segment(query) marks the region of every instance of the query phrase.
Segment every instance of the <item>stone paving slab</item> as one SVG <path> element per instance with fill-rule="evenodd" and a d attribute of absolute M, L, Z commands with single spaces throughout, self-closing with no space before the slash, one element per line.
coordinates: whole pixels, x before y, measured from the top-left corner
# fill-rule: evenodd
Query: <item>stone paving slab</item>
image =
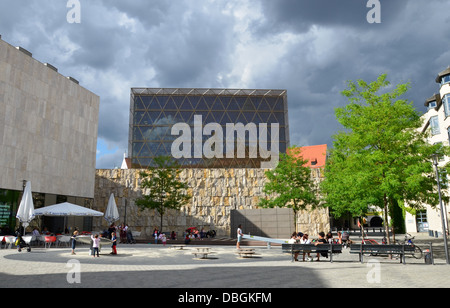
<path fill-rule="evenodd" d="M 426 265 L 423 260 L 418 260 L 408 257 L 406 265 L 400 264 L 398 260 L 392 260 L 386 257 L 366 257 L 364 264 L 359 263 L 357 255 L 350 255 L 346 249 L 340 254 L 333 256 L 333 264 L 322 257 L 320 262 L 291 262 L 291 256 L 282 252 L 280 247 L 255 247 L 258 256 L 254 258 L 239 258 L 234 246 L 214 246 L 210 249 L 216 253 L 209 259 L 201 260 L 193 258 L 192 253 L 195 246 L 189 246 L 182 250 L 173 250 L 168 246 L 143 244 L 129 245 L 118 245 L 118 255 L 110 255 L 110 247 L 104 247 L 99 259 L 90 256 L 88 246 L 81 246 L 76 249 L 76 255 L 71 255 L 71 248 L 33 248 L 31 252 L 18 252 L 14 249 L 0 249 L 0 287 L 15 288 L 28 287 L 47 288 L 51 287 L 66 288 L 116 287 L 211 288 L 234 288 L 238 287 L 251 288 L 333 288 L 338 287 L 355 288 L 377 288 L 396 287 L 400 288 L 443 287 L 450 287 L 450 265 L 445 264 L 445 260 L 439 259 L 435 260 L 435 265 Z"/>

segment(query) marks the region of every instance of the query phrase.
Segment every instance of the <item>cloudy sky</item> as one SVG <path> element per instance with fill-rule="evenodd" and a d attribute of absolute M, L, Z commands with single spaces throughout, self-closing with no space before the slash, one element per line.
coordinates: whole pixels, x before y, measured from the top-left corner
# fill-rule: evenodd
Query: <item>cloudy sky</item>
<path fill-rule="evenodd" d="M 423 102 L 440 89 L 433 79 L 450 64 L 450 0 L 381 0 L 381 24 L 372 24 L 367 22 L 368 0 L 84 0 L 80 0 L 80 23 L 69 23 L 66 15 L 72 11 L 67 0 L 0 0 L 0 34 L 5 42 L 28 49 L 37 60 L 55 65 L 61 74 L 74 77 L 86 88 L 100 96 L 97 168 L 112 168 L 120 165 L 128 144 L 130 87 L 179 87 L 287 89 L 288 97 L 291 144 L 301 145 L 332 144 L 332 135 L 340 129 L 334 115 L 334 108 L 347 104 L 340 92 L 346 88 L 346 81 L 361 79 L 371 81 L 385 72 L 392 84 L 410 82 L 412 87 L 407 96 L 420 112 L 425 112 Z"/>

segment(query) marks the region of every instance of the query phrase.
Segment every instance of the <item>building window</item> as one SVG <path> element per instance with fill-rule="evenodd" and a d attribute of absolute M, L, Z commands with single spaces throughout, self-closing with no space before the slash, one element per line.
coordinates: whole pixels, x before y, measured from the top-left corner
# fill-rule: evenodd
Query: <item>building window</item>
<path fill-rule="evenodd" d="M 430 110 L 437 107 L 437 105 L 436 101 L 431 101 L 433 102 L 429 102 L 428 106 L 428 110 Z"/>
<path fill-rule="evenodd" d="M 447 129 L 448 136 L 449 140 L 449 145 L 450 143 L 450 125 Z"/>
<path fill-rule="evenodd" d="M 430 118 L 430 125 L 431 133 L 432 135 L 436 135 L 440 134 L 440 132 L 438 116 L 434 116 Z"/>
<path fill-rule="evenodd" d="M 442 77 L 441 80 L 441 85 L 442 87 L 445 83 L 446 84 L 450 83 L 450 75 L 446 75 Z"/>
<path fill-rule="evenodd" d="M 445 95 L 442 101 L 443 102 L 445 115 L 446 117 L 450 116 L 450 95 Z"/>

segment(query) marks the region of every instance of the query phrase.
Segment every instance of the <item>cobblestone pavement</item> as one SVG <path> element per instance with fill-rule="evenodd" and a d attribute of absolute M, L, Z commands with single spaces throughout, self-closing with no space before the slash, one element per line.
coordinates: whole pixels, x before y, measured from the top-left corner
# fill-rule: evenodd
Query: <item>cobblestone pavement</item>
<path fill-rule="evenodd" d="M 407 288 L 430 287 L 450 287 L 450 266 L 441 258 L 435 260 L 435 265 L 426 265 L 423 260 L 418 260 L 408 257 L 405 265 L 385 257 L 366 257 L 362 265 L 358 260 L 358 255 L 351 255 L 345 248 L 342 254 L 334 255 L 332 264 L 324 258 L 319 262 L 291 262 L 290 254 L 283 254 L 280 247 L 254 247 L 258 256 L 251 258 L 238 258 L 235 246 L 211 246 L 213 253 L 209 259 L 195 259 L 192 253 L 197 246 L 189 246 L 183 250 L 174 250 L 169 246 L 143 244 L 127 245 L 123 244 L 118 246 L 118 255 L 109 255 L 110 247 L 103 248 L 99 259 L 89 256 L 88 246 L 80 246 L 76 251 L 76 255 L 71 255 L 71 248 L 33 248 L 31 252 L 23 251 L 19 253 L 16 249 L 0 249 L 0 287 L 16 288 L 25 287 L 58 288 L 123 287 L 203 288 L 234 288 L 238 286 L 246 288 L 283 288 L 354 287 L 382 288 L 391 287 Z"/>

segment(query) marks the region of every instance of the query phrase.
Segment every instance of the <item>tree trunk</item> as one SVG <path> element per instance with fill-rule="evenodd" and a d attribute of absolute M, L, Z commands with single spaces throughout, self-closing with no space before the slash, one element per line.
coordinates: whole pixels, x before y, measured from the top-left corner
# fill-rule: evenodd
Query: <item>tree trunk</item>
<path fill-rule="evenodd" d="M 391 244 L 389 230 L 388 212 L 388 203 L 386 193 L 384 196 L 384 216 L 385 230 L 387 242 L 387 244 Z"/>

